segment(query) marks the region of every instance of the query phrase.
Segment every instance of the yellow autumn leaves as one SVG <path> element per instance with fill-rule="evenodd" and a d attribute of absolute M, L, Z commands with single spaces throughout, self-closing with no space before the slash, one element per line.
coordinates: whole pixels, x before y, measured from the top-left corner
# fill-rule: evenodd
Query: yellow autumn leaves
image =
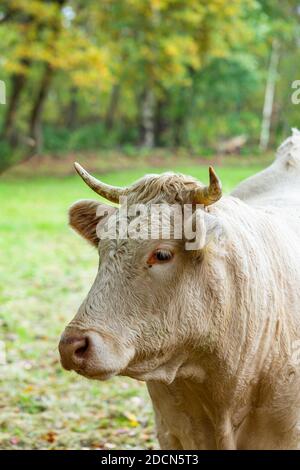
<path fill-rule="evenodd" d="M 43 2 L 39 0 L 12 0 L 10 6 L 16 13 L 15 18 L 14 36 L 7 45 L 9 52 L 5 54 L 4 67 L 9 73 L 27 73 L 29 69 L 27 62 L 48 63 L 54 69 L 65 73 L 76 86 L 86 88 L 109 90 L 116 81 L 122 80 L 123 84 L 142 81 L 151 83 L 156 87 L 168 88 L 177 85 L 189 86 L 190 82 L 190 69 L 199 70 L 209 58 L 227 56 L 231 44 L 240 42 L 250 33 L 243 20 L 243 9 L 254 7 L 254 0 L 233 0 L 229 2 L 225 0 L 114 0 L 90 1 L 88 10 L 83 9 L 80 1 L 71 4 L 71 14 L 54 2 Z M 20 21 L 21 17 L 27 21 Z"/>

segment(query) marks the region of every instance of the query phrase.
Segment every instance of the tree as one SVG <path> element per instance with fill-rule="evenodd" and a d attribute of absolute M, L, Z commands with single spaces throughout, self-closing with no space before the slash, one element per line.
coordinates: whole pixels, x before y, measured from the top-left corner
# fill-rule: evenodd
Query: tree
<path fill-rule="evenodd" d="M 7 83 L 8 104 L 0 109 L 2 144 L 0 148 L 0 162 L 6 147 L 5 166 L 16 153 L 11 151 L 11 146 L 17 146 L 27 157 L 46 148 L 54 150 L 130 144 L 152 147 L 156 145 L 183 146 L 200 151 L 208 147 L 214 149 L 218 140 L 241 134 L 248 134 L 252 142 L 258 142 L 271 44 L 275 38 L 280 43 L 281 51 L 280 74 L 272 112 L 267 112 L 271 143 L 275 134 L 289 125 L 290 120 L 297 121 L 297 113 L 285 104 L 292 65 L 298 61 L 299 48 L 296 42 L 297 1 L 261 0 L 159 0 L 37 0 L 3 0 L 0 7 L 1 77 Z"/>
<path fill-rule="evenodd" d="M 244 2 L 234 0 L 229 4 L 224 0 L 213 0 L 208 3 L 203 0 L 104 0 L 99 9 L 95 10 L 92 18 L 87 12 L 81 19 L 97 37 L 100 44 L 105 43 L 112 59 L 110 66 L 117 76 L 122 88 L 132 88 L 136 90 L 135 96 L 140 103 L 138 107 L 143 131 L 143 143 L 147 146 L 154 146 L 155 109 L 162 96 L 177 86 L 184 88 L 192 86 L 191 72 L 200 70 L 208 60 L 214 57 L 223 57 L 229 54 L 232 44 L 241 40 L 250 33 L 243 18 L 245 8 L 252 9 L 256 3 L 251 0 Z"/>
<path fill-rule="evenodd" d="M 11 77 L 11 84 L 7 110 L 1 135 L 12 145 L 18 143 L 16 122 L 21 98 L 25 91 L 26 85 L 34 80 L 36 92 L 32 102 L 31 110 L 27 119 L 28 125 L 28 130 L 22 141 L 31 144 L 30 154 L 41 148 L 41 121 L 44 105 L 55 73 L 64 72 L 68 74 L 70 80 L 74 85 L 84 87 L 91 87 L 95 85 L 99 73 L 108 79 L 109 77 L 105 54 L 99 47 L 95 46 L 90 38 L 74 24 L 68 18 L 64 10 L 67 0 L 49 0 L 45 1 L 37 0 L 15 0 L 11 2 L 6 0 L 2 7 L 2 20 L 0 24 L 0 35 L 2 27 L 3 38 L 6 32 L 3 28 L 12 30 L 13 34 L 7 42 L 7 53 L 2 66 Z"/>

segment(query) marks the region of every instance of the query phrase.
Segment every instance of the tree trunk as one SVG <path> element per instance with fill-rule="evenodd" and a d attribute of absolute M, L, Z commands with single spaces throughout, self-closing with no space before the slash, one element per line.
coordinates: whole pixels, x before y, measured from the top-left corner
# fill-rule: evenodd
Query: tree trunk
<path fill-rule="evenodd" d="M 11 80 L 11 92 L 8 101 L 7 110 L 1 134 L 3 138 L 7 140 L 11 146 L 17 146 L 18 142 L 18 137 L 17 130 L 15 125 L 16 121 L 16 116 L 22 92 L 27 82 L 27 77 L 26 73 L 17 73 L 12 75 Z M 18 8 L 16 9 L 8 3 L 6 6 L 7 11 L 6 11 L 1 19 L 1 23 L 5 23 L 7 21 L 14 20 L 26 30 L 26 26 L 33 20 L 31 13 L 18 13 Z M 32 61 L 27 58 L 22 58 L 20 63 L 23 68 L 28 69 L 31 65 Z M 23 40 L 23 45 L 24 49 L 31 44 L 31 40 L 25 33 Z"/>
<path fill-rule="evenodd" d="M 165 96 L 159 99 L 156 106 L 155 115 L 155 143 L 159 146 L 163 146 L 164 142 L 164 134 L 168 128 L 169 124 L 165 114 L 165 109 L 167 108 L 168 104 L 168 100 L 166 96 L 165 94 Z"/>
<path fill-rule="evenodd" d="M 42 146 L 42 139 L 41 118 L 45 102 L 48 92 L 53 76 L 53 69 L 50 64 L 46 64 L 36 99 L 33 105 L 29 122 L 29 136 L 32 143 L 32 148 L 30 149 L 30 153 L 40 153 Z"/>
<path fill-rule="evenodd" d="M 182 145 L 183 144 L 182 139 L 182 132 L 184 125 L 185 121 L 185 117 L 184 117 L 182 112 L 175 117 L 173 125 L 174 126 L 173 139 L 173 145 L 175 145 L 175 147 L 178 147 Z"/>
<path fill-rule="evenodd" d="M 8 105 L 2 132 L 2 136 L 14 147 L 17 143 L 17 132 L 15 126 L 16 118 L 16 114 L 18 109 L 18 105 L 21 97 L 21 94 L 25 86 L 27 79 L 26 74 L 14 74 L 11 80 L 11 93 L 8 101 Z M 31 61 L 23 59 L 21 64 L 26 67 L 29 67 Z"/>
<path fill-rule="evenodd" d="M 275 93 L 275 88 L 278 68 L 280 55 L 279 52 L 279 43 L 273 39 L 271 56 L 265 93 L 265 98 L 264 102 L 262 123 L 260 139 L 260 148 L 263 152 L 268 148 L 270 137 L 270 132 L 274 101 Z"/>
<path fill-rule="evenodd" d="M 155 116 L 155 97 L 153 92 L 151 89 L 147 89 L 145 92 L 142 103 L 142 123 L 143 135 L 142 146 L 149 148 L 153 148 L 155 144 L 155 124 L 154 120 Z"/>
<path fill-rule="evenodd" d="M 116 113 L 119 101 L 120 93 L 120 85 L 114 85 L 111 92 L 110 101 L 107 110 L 105 118 L 105 126 L 107 130 L 111 130 L 113 126 Z"/>
<path fill-rule="evenodd" d="M 44 106 L 45 102 L 50 86 L 54 74 L 54 70 L 50 63 L 46 63 L 42 77 L 37 95 L 33 105 L 29 121 L 29 133 L 30 145 L 32 145 L 32 148 L 30 148 L 29 155 L 36 153 L 40 153 L 42 146 L 42 136 L 41 119 Z M 52 27 L 53 29 L 53 36 L 51 42 L 52 49 L 55 44 L 56 40 L 60 34 L 62 25 L 61 22 L 61 18 L 60 14 L 57 17 L 55 22 Z M 60 9 L 60 13 L 62 8 L 66 2 L 66 0 L 54 0 L 59 5 Z"/>
<path fill-rule="evenodd" d="M 76 97 L 77 93 L 77 87 L 73 86 L 70 91 L 70 102 L 68 107 L 67 110 L 66 124 L 68 129 L 73 130 L 76 126 L 78 105 Z"/>

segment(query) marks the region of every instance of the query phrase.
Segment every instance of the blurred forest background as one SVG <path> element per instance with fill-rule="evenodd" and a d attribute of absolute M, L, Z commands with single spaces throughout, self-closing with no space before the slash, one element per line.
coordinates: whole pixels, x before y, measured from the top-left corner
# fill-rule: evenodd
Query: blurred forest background
<path fill-rule="evenodd" d="M 172 149 L 185 149 L 192 154 L 204 156 L 238 151 L 245 155 L 254 154 L 278 143 L 290 132 L 290 127 L 300 125 L 299 108 L 291 103 L 292 82 L 300 77 L 300 2 L 291 0 L 100 0 L 0 0 L 0 79 L 6 83 L 7 103 L 0 106 L 0 170 L 34 155 L 51 154 L 63 156 L 69 152 L 98 149 L 118 149 L 128 155 L 156 147 Z"/>
<path fill-rule="evenodd" d="M 213 163 L 223 183 L 224 192 L 228 192 L 243 179 L 262 169 L 274 158 L 274 148 L 290 134 L 290 127 L 300 127 L 300 105 L 292 104 L 291 95 L 296 91 L 300 102 L 300 0 L 0 0 L 0 174 L 0 274 L 0 449 L 72 449 L 157 448 L 153 414 L 144 383 L 118 376 L 107 382 L 88 381 L 61 368 L 57 348 L 60 334 L 76 312 L 94 279 L 98 263 L 96 252 L 67 227 L 67 209 L 76 199 L 96 197 L 75 173 L 71 165 L 76 159 L 106 182 L 115 185 L 128 185 L 146 173 L 170 170 L 190 174 L 204 182 L 208 179 L 207 165 Z M 6 104 L 3 99 L 3 83 L 6 89 Z M 298 79 L 299 93 L 292 86 Z"/>

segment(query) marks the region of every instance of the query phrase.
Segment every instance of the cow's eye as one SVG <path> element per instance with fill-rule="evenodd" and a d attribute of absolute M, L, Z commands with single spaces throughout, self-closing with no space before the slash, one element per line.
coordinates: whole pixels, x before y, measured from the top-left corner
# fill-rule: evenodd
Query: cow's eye
<path fill-rule="evenodd" d="M 158 263 L 164 263 L 169 261 L 173 258 L 174 254 L 169 250 L 165 249 L 158 249 L 152 253 L 147 262 L 148 265 L 152 265 Z"/>

